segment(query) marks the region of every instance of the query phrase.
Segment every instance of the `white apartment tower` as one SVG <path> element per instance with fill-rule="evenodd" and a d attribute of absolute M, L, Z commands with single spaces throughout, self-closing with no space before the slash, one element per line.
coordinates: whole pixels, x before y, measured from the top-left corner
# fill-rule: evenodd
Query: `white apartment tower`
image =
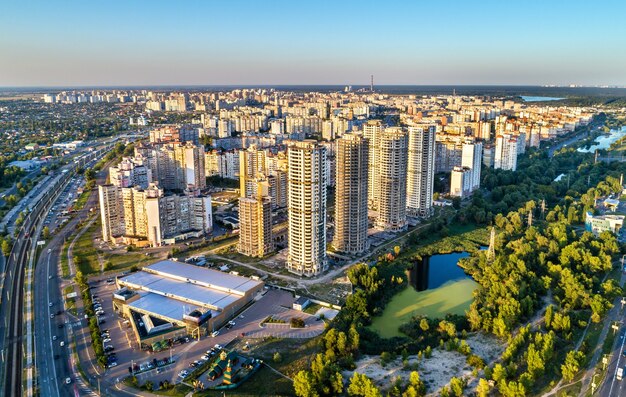
<path fill-rule="evenodd" d="M 409 127 L 408 150 L 408 158 L 406 192 L 407 210 L 410 215 L 415 215 L 423 217 L 429 217 L 432 213 L 432 207 L 434 183 L 435 165 L 435 142 L 436 126 L 415 126 Z"/>
<path fill-rule="evenodd" d="M 451 175 L 451 184 L 450 195 L 454 197 L 467 198 L 472 192 L 472 177 L 473 171 L 466 167 L 457 167 L 452 170 Z"/>
<path fill-rule="evenodd" d="M 326 188 L 327 182 L 326 149 L 313 140 L 305 140 L 303 141 L 291 141 L 288 146 L 288 204 L 289 246 L 287 262 L 287 269 L 291 272 L 301 275 L 310 276 L 317 275 L 327 268 L 326 251 Z"/>
<path fill-rule="evenodd" d="M 476 142 L 472 143 L 466 142 L 468 143 L 463 143 L 462 150 L 462 156 L 461 167 L 465 167 L 471 169 L 471 191 L 477 190 L 480 186 L 481 171 L 482 159 L 482 149 L 483 147 L 481 142 Z"/>
<path fill-rule="evenodd" d="M 355 254 L 365 251 L 368 247 L 367 240 L 368 218 L 368 175 L 369 149 L 367 139 L 359 135 L 351 134 L 346 134 L 336 141 L 336 158 L 337 162 L 335 202 L 335 231 L 333 245 L 338 251 Z"/>
<path fill-rule="evenodd" d="M 403 230 L 407 225 L 406 221 L 407 191 L 406 187 L 407 179 L 407 158 L 408 138 L 406 133 L 399 128 L 386 128 L 382 133 L 376 134 L 378 142 L 378 154 L 374 157 L 378 164 L 378 176 L 374 181 L 378 197 L 378 215 L 375 225 L 378 229 L 389 231 L 396 231 Z"/>
<path fill-rule="evenodd" d="M 374 210 L 377 210 L 379 192 L 378 185 L 376 181 L 379 175 L 378 149 L 379 145 L 379 137 L 383 130 L 382 122 L 378 120 L 372 120 L 363 126 L 363 136 L 367 139 L 369 152 L 368 157 L 369 168 L 368 179 L 368 207 Z"/>
<path fill-rule="evenodd" d="M 517 166 L 518 143 L 516 137 L 509 134 L 505 134 L 496 136 L 496 141 L 494 161 L 494 168 L 499 169 L 515 171 Z"/>

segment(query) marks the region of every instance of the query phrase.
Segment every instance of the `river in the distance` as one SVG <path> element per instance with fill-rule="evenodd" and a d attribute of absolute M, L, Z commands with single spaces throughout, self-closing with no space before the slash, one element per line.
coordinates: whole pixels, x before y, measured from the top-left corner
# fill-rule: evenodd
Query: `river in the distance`
<path fill-rule="evenodd" d="M 521 96 L 522 99 L 526 102 L 538 102 L 551 101 L 555 101 L 565 99 L 565 98 L 554 97 L 540 96 Z"/>
<path fill-rule="evenodd" d="M 607 149 L 615 142 L 626 135 L 626 126 L 622 126 L 620 130 L 611 130 L 608 134 L 599 136 L 593 141 L 596 143 L 588 148 L 579 148 L 578 151 L 585 153 L 592 153 L 598 150 L 603 150 Z"/>

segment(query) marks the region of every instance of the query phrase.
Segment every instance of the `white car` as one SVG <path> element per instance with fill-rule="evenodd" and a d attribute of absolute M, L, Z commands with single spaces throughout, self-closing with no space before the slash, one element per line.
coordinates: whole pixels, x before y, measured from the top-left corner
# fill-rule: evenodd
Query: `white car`
<path fill-rule="evenodd" d="M 231 321 L 228 322 L 228 324 L 232 326 L 236 325 L 236 323 L 235 322 L 231 320 Z"/>
<path fill-rule="evenodd" d="M 68 384 L 72 383 L 71 382 L 71 378 L 69 377 L 68 377 L 65 379 L 65 383 Z"/>
<path fill-rule="evenodd" d="M 219 350 L 222 349 L 221 345 L 217 344 L 215 344 L 214 348 Z"/>
<path fill-rule="evenodd" d="M 61 341 L 60 344 L 61 347 L 64 347 L 65 346 L 65 342 L 63 341 Z"/>
<path fill-rule="evenodd" d="M 215 331 L 213 332 L 212 332 L 211 336 L 214 337 L 218 336 L 219 335 L 219 331 Z"/>
<path fill-rule="evenodd" d="M 53 305 L 53 303 L 51 302 L 49 302 L 49 307 L 52 307 Z"/>
<path fill-rule="evenodd" d="M 111 342 L 111 339 L 109 338 L 105 338 L 104 340 L 103 338 L 103 343 L 107 343 Z"/>
<path fill-rule="evenodd" d="M 55 341 L 57 340 L 57 336 L 55 334 L 53 337 L 52 335 L 52 340 Z"/>

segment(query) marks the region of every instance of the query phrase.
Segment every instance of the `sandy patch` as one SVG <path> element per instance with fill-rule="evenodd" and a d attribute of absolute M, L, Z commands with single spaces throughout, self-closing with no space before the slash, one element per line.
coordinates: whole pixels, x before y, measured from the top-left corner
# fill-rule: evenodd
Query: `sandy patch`
<path fill-rule="evenodd" d="M 402 358 L 398 357 L 382 368 L 379 356 L 364 356 L 356 362 L 357 367 L 355 371 L 366 375 L 373 380 L 378 387 L 384 390 L 390 388 L 397 377 L 401 378 L 406 385 L 411 371 L 416 370 L 425 384 L 428 395 L 437 395 L 439 390 L 450 382 L 451 377 L 464 378 L 468 380 L 468 390 L 473 390 L 476 386 L 477 379 L 472 375 L 472 369 L 466 362 L 466 357 L 458 352 L 447 351 L 437 348 L 433 352 L 431 358 L 419 360 L 417 355 L 409 356 L 407 369 L 403 367 Z M 488 365 L 500 356 L 506 345 L 495 338 L 479 333 L 468 336 L 467 342 L 473 353 L 483 358 Z M 352 371 L 344 371 L 343 376 L 349 379 L 352 375 Z"/>

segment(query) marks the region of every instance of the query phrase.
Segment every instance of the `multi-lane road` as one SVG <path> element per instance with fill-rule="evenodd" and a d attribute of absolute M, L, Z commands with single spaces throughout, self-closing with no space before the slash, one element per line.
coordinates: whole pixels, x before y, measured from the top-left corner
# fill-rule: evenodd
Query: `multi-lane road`
<path fill-rule="evenodd" d="M 4 266 L 4 275 L 1 286 L 1 296 L 0 317 L 4 320 L 0 327 L 0 359 L 2 363 L 0 371 L 3 379 L 2 395 L 9 396 L 23 395 L 23 358 L 31 359 L 33 353 L 31 345 L 32 340 L 27 340 L 26 336 L 33 336 L 29 333 L 25 333 L 24 313 L 31 313 L 24 305 L 27 294 L 24 290 L 25 286 L 26 269 L 29 263 L 33 261 L 36 254 L 36 244 L 42 229 L 44 219 L 73 175 L 75 167 L 82 167 L 105 154 L 110 145 L 82 156 L 77 163 L 64 167 L 57 177 L 47 185 L 44 193 L 34 202 L 27 204 L 31 209 L 18 233 L 14 246 Z M 48 284 L 49 289 L 58 292 L 58 279 L 47 277 L 44 284 Z M 30 366 L 27 379 L 27 387 L 32 388 L 32 378 L 34 368 Z M 50 374 L 49 379 L 58 381 L 58 375 Z M 52 257 L 49 266 L 56 268 L 56 258 L 54 262 Z M 35 324 L 41 323 L 41 316 L 36 316 Z M 52 324 L 48 324 L 48 335 L 52 329 Z M 45 318 L 51 320 L 49 313 Z M 45 307 L 51 309 L 46 302 Z M 41 283 L 38 279 L 35 285 Z M 27 346 L 26 353 L 23 346 Z M 32 321 L 33 317 L 26 319 Z M 30 389 L 25 391 L 32 393 Z"/>

